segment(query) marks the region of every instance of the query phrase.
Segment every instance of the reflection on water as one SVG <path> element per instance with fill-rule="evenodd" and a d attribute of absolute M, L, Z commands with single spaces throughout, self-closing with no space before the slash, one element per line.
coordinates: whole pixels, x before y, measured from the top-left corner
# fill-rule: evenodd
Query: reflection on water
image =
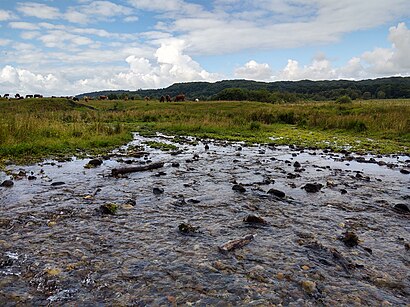
<path fill-rule="evenodd" d="M 136 135 L 134 141 L 105 158 L 102 165 L 95 168 L 83 168 L 90 161 L 74 159 L 68 162 L 46 161 L 37 165 L 8 167 L 15 178 L 13 187 L 0 187 L 0 301 L 2 305 L 113 305 L 239 305 L 264 306 L 277 304 L 297 306 L 306 305 L 403 305 L 408 304 L 410 251 L 409 214 L 402 210 L 393 210 L 398 205 L 405 209 L 409 201 L 410 176 L 399 171 L 409 167 L 409 156 L 372 157 L 263 145 L 250 147 L 239 143 L 158 136 L 148 139 L 177 145 L 179 152 L 165 152 L 143 145 L 147 138 Z M 111 169 L 147 165 L 156 162 L 165 162 L 164 168 L 130 173 L 120 178 L 111 177 Z M 226 253 L 221 253 L 217 247 L 231 240 L 241 238 L 250 234 L 257 235 L 250 243 Z M 340 239 L 347 230 L 354 232 L 359 237 L 358 246 L 348 247 Z M 113 204 L 119 207 L 114 215 L 101 213 L 100 205 Z M 263 218 L 267 224 L 246 223 L 242 220 L 250 214 Z M 319 183 L 323 186 L 317 193 L 308 193 L 303 187 L 308 183 Z M 197 231 L 181 233 L 177 227 L 182 223 L 192 225 Z M 286 194 L 283 199 L 267 193 L 272 187 Z M 11 176 L 1 172 L 0 183 Z M 244 192 L 231 189 L 235 185 L 243 186 Z"/>

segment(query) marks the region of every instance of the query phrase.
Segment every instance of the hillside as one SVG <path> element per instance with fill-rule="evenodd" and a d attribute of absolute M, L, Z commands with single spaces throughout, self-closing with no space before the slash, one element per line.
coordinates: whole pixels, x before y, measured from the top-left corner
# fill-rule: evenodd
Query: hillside
<path fill-rule="evenodd" d="M 410 77 L 390 77 L 384 78 L 355 81 L 343 80 L 321 81 L 313 81 L 307 80 L 295 81 L 262 82 L 246 80 L 226 80 L 213 83 L 207 82 L 198 82 L 176 83 L 166 88 L 158 89 L 151 89 L 132 91 L 123 90 L 105 91 L 86 93 L 76 96 L 80 98 L 85 96 L 94 97 L 101 95 L 106 95 L 112 98 L 119 98 L 124 96 L 140 98 L 148 96 L 154 98 L 158 98 L 163 95 L 167 95 L 174 96 L 183 92 L 189 100 L 198 98 L 202 100 L 217 99 L 217 94 L 226 89 L 235 88 L 246 90 L 266 90 L 270 92 L 292 93 L 306 99 L 319 100 L 324 100 L 335 99 L 343 95 L 349 95 L 352 99 L 361 98 L 367 99 L 374 98 L 410 98 Z"/>

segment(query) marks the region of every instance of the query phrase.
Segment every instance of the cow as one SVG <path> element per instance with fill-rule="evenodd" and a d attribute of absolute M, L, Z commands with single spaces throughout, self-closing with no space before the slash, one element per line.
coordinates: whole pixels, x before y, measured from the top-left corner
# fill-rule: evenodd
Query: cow
<path fill-rule="evenodd" d="M 160 102 L 165 102 L 165 97 L 163 96 L 160 97 Z"/>
<path fill-rule="evenodd" d="M 25 97 L 26 99 L 31 98 L 33 98 L 33 95 L 27 94 Z"/>
<path fill-rule="evenodd" d="M 79 98 L 77 97 L 73 97 L 73 99 L 71 100 L 79 102 Z"/>
<path fill-rule="evenodd" d="M 174 100 L 176 102 L 185 101 L 185 95 L 183 94 L 179 94 L 178 96 L 177 94 Z"/>
<path fill-rule="evenodd" d="M 196 97 L 195 102 L 199 102 L 199 99 L 197 98 Z"/>
<path fill-rule="evenodd" d="M 99 100 L 108 100 L 108 96 L 104 95 L 100 95 L 99 98 Z"/>
<path fill-rule="evenodd" d="M 19 93 L 16 93 L 15 96 L 16 100 L 17 99 L 21 97 Z"/>
<path fill-rule="evenodd" d="M 167 102 L 171 102 L 172 100 L 170 96 L 171 95 L 166 95 L 165 98 Z"/>
<path fill-rule="evenodd" d="M 5 98 L 9 98 L 10 96 L 10 94 L 4 94 L 3 98 L 4 97 Z"/>
<path fill-rule="evenodd" d="M 34 98 L 43 98 L 43 95 L 37 94 L 36 95 L 35 93 Z"/>
<path fill-rule="evenodd" d="M 146 96 L 144 98 L 145 101 L 149 101 L 151 98 L 152 97 Z"/>

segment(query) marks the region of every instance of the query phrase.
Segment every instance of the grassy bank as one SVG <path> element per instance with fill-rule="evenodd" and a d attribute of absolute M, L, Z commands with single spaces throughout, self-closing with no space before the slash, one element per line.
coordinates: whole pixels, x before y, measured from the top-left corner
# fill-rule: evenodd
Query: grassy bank
<path fill-rule="evenodd" d="M 285 104 L 271 104 L 251 102 L 204 102 L 162 103 L 151 101 L 95 101 L 76 103 L 62 99 L 28 99 L 24 100 L 0 100 L 0 159 L 24 162 L 42 157 L 65 155 L 75 153 L 100 153 L 130 141 L 132 131 L 159 131 L 175 134 L 185 134 L 206 137 L 243 140 L 254 142 L 272 142 L 272 137 L 277 144 L 295 144 L 322 148 L 329 147 L 337 150 L 347 146 L 354 151 L 381 153 L 409 152 L 410 142 L 410 100 L 397 100 L 359 101 L 349 104 L 337 104 L 333 102 Z"/>

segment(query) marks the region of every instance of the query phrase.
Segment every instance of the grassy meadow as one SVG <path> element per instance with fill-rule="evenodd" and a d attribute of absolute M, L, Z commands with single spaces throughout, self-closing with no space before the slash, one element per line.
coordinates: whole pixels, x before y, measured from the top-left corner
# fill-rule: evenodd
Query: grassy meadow
<path fill-rule="evenodd" d="M 44 99 L 0 100 L 0 164 L 7 160 L 24 163 L 47 157 L 63 157 L 69 155 L 100 154 L 124 144 L 132 139 L 132 132 L 148 133 L 159 131 L 166 133 L 223 139 L 282 144 L 289 144 L 337 150 L 347 148 L 353 151 L 379 153 L 410 153 L 410 100 L 369 100 L 343 104 L 332 102 L 302 102 L 290 104 L 273 104 L 253 102 L 208 101 L 200 102 L 162 103 L 155 101 L 125 101 L 121 100 L 80 102 L 76 103 L 66 99 L 54 98 L 42 98 Z"/>

